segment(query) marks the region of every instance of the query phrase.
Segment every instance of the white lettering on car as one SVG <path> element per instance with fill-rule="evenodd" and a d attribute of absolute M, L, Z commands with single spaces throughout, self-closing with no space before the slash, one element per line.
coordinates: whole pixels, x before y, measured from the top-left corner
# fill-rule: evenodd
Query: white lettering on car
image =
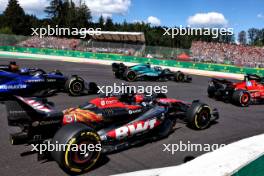
<path fill-rule="evenodd" d="M 126 126 L 121 127 L 115 130 L 115 135 L 116 139 L 122 139 L 129 136 L 132 136 L 138 133 L 149 130 L 154 128 L 157 122 L 157 120 L 156 119 L 153 119 L 149 120 L 141 122 L 135 122 L 134 124 L 130 124 Z"/>

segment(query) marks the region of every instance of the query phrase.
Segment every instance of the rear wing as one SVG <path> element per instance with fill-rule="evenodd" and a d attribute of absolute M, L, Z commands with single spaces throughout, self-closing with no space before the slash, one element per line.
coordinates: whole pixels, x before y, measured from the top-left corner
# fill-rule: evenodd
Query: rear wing
<path fill-rule="evenodd" d="M 212 77 L 211 82 L 223 84 L 232 84 L 232 82 L 228 80 L 224 79 L 221 79 L 213 78 Z"/>
<path fill-rule="evenodd" d="M 57 130 L 61 127 L 62 123 L 63 116 L 63 112 L 56 111 L 46 99 L 34 98 L 26 98 L 18 96 L 14 96 L 13 98 L 5 102 L 7 112 L 8 124 L 10 126 L 20 127 L 16 128 L 16 132 L 9 134 L 13 145 L 23 144 L 38 143 L 42 141 L 53 137 Z"/>
<path fill-rule="evenodd" d="M 127 66 L 122 63 L 112 63 L 112 71 L 114 72 L 123 71 L 127 68 L 129 68 Z"/>
<path fill-rule="evenodd" d="M 29 107 L 36 111 L 40 113 L 49 113 L 55 110 L 53 108 L 51 105 L 49 105 L 46 99 L 34 98 L 26 98 L 18 96 L 16 96 L 16 98 Z"/>
<path fill-rule="evenodd" d="M 48 121 L 48 120 L 53 118 L 57 119 L 57 117 L 61 117 L 62 116 L 62 112 L 55 110 L 51 103 L 46 100 L 47 99 L 33 98 L 26 98 L 18 96 L 14 96 L 13 98 L 7 101 L 5 101 L 5 104 L 7 112 L 8 124 L 11 126 L 18 126 L 28 124 L 35 121 Z"/>

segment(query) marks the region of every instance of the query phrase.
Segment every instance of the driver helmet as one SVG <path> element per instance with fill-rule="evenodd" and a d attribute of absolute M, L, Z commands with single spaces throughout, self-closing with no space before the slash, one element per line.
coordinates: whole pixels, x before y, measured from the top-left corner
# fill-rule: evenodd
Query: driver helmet
<path fill-rule="evenodd" d="M 151 66 L 151 64 L 149 62 L 146 64 L 149 69 Z"/>
<path fill-rule="evenodd" d="M 16 72 L 19 71 L 19 66 L 15 63 L 17 62 L 10 62 L 9 64 L 9 68 L 12 72 Z"/>

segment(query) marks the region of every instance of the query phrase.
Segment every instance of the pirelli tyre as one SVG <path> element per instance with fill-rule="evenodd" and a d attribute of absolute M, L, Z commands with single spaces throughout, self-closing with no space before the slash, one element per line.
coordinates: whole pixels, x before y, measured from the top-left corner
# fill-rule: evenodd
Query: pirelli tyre
<path fill-rule="evenodd" d="M 215 96 L 216 88 L 215 86 L 210 83 L 209 84 L 207 89 L 207 93 L 209 98 L 213 98 Z"/>
<path fill-rule="evenodd" d="M 168 136 L 173 130 L 176 123 L 176 121 L 171 119 L 165 119 L 163 123 L 162 123 L 158 129 L 158 135 L 157 133 L 158 138 L 164 138 Z"/>
<path fill-rule="evenodd" d="M 188 125 L 189 126 L 194 129 L 201 130 L 208 128 L 210 126 L 211 118 L 211 111 L 209 106 L 203 103 L 199 102 L 194 102 L 187 111 L 186 116 L 186 118 Z"/>
<path fill-rule="evenodd" d="M 88 90 L 90 94 L 97 94 L 99 90 L 99 89 L 96 83 L 94 82 L 90 82 L 88 85 L 89 90 Z"/>
<path fill-rule="evenodd" d="M 121 64 L 116 63 L 112 63 L 112 71 L 115 72 L 119 71 L 120 65 Z"/>
<path fill-rule="evenodd" d="M 177 82 L 183 82 L 184 81 L 184 77 L 185 77 L 184 73 L 180 72 L 182 71 L 177 71 L 179 72 L 176 72 L 174 76 L 175 76 L 174 80 Z"/>
<path fill-rule="evenodd" d="M 50 144 L 59 145 L 57 144 L 66 146 L 64 150 L 54 150 L 50 153 L 52 157 L 65 172 L 74 175 L 83 173 L 89 171 L 97 162 L 100 156 L 101 152 L 101 143 L 99 135 L 91 128 L 84 124 L 80 123 L 73 123 L 62 127 L 55 135 Z"/>
<path fill-rule="evenodd" d="M 65 87 L 66 91 L 70 94 L 68 95 L 75 96 L 79 96 L 83 94 L 85 88 L 85 84 L 83 79 L 81 77 L 77 76 L 72 76 L 72 77 L 68 79 L 65 85 Z"/>
<path fill-rule="evenodd" d="M 234 104 L 244 107 L 246 107 L 250 105 L 251 101 L 251 96 L 249 92 L 245 90 L 236 90 L 233 94 L 232 99 Z"/>
<path fill-rule="evenodd" d="M 135 71 L 131 70 L 127 70 L 125 73 L 125 77 L 127 81 L 132 82 L 136 81 L 137 75 Z"/>
<path fill-rule="evenodd" d="M 120 73 L 118 72 L 120 71 L 115 71 L 114 74 L 115 78 L 120 79 L 121 77 Z"/>

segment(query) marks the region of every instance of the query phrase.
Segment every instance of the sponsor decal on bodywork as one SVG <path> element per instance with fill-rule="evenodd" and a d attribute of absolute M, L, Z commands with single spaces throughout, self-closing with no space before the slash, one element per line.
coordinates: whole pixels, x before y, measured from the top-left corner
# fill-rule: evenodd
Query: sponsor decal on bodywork
<path fill-rule="evenodd" d="M 13 89 L 11 90 L 19 89 L 23 89 L 27 88 L 27 85 L 23 84 L 19 84 L 17 85 L 0 85 L 0 89 L 10 90 Z"/>
<path fill-rule="evenodd" d="M 159 120 L 158 122 L 156 118 L 150 120 L 144 121 L 138 121 L 131 124 L 126 125 L 111 131 L 107 133 L 107 137 L 108 136 L 112 138 L 118 139 L 122 139 L 127 137 L 132 136 L 138 133 L 150 130 L 154 128 L 155 126 L 159 125 Z"/>

